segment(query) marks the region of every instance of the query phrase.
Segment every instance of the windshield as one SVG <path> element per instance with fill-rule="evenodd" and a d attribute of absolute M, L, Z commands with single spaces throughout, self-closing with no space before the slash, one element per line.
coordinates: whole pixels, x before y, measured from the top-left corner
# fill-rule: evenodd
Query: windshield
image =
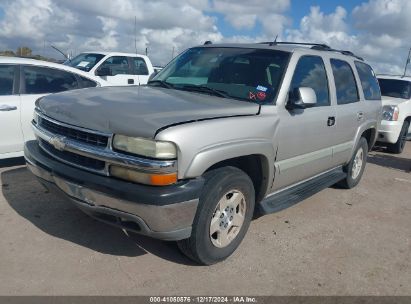
<path fill-rule="evenodd" d="M 270 103 L 276 98 L 290 54 L 287 52 L 262 49 L 238 48 L 200 47 L 190 49 L 178 56 L 157 75 L 152 80 L 148 85 L 156 85 L 174 89 L 178 89 L 213 95 L 225 98 L 232 98 L 260 103 Z"/>
<path fill-rule="evenodd" d="M 410 82 L 408 81 L 403 80 L 387 79 L 378 79 L 381 90 L 381 95 L 386 96 L 388 96 L 398 98 L 408 99 L 411 97 L 411 93 Z"/>
<path fill-rule="evenodd" d="M 82 53 L 70 60 L 67 60 L 64 64 L 87 72 L 91 70 L 97 63 L 101 61 L 101 59 L 106 56 L 102 54 L 90 53 Z"/>

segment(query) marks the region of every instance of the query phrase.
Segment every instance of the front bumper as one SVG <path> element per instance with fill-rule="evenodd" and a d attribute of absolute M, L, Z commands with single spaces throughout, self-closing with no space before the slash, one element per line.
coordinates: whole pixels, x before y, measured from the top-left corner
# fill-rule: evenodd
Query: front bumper
<path fill-rule="evenodd" d="M 398 139 L 403 125 L 403 121 L 390 121 L 382 120 L 381 123 L 377 140 L 378 142 L 395 144 L 396 143 Z"/>
<path fill-rule="evenodd" d="M 87 172 L 59 162 L 42 151 L 37 141 L 28 141 L 25 146 L 25 157 L 29 170 L 48 188 L 64 194 L 81 209 L 90 215 L 100 220 L 119 227 L 156 238 L 166 240 L 179 240 L 187 238 L 191 235 L 191 226 L 197 209 L 198 199 L 204 182 L 202 178 L 179 182 L 174 185 L 162 187 L 139 185 Z"/>

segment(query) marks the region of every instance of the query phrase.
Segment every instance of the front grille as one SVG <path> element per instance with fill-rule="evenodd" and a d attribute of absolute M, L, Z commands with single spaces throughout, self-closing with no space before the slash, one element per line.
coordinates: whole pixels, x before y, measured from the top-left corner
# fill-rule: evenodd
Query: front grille
<path fill-rule="evenodd" d="M 44 150 L 53 156 L 65 162 L 71 163 L 71 164 L 98 171 L 104 170 L 105 166 L 105 162 L 103 161 L 87 157 L 66 151 L 61 151 L 56 149 L 52 145 L 45 141 L 40 138 L 40 144 L 43 150 Z"/>
<path fill-rule="evenodd" d="M 108 137 L 103 135 L 96 134 L 60 125 L 44 118 L 39 118 L 39 123 L 42 128 L 54 134 L 64 136 L 70 139 L 76 140 L 80 142 L 95 146 L 102 147 L 107 147 L 108 141 Z"/>

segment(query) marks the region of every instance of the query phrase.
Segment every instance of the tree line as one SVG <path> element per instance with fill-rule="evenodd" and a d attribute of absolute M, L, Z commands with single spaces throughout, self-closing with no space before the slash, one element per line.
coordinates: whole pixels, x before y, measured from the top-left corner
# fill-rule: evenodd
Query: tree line
<path fill-rule="evenodd" d="M 31 58 L 34 59 L 56 62 L 56 60 L 52 58 L 42 56 L 37 54 L 33 54 L 33 52 L 31 48 L 24 46 L 23 47 L 19 47 L 15 50 L 17 51 L 9 50 L 0 51 L 0 56 L 19 57 Z"/>

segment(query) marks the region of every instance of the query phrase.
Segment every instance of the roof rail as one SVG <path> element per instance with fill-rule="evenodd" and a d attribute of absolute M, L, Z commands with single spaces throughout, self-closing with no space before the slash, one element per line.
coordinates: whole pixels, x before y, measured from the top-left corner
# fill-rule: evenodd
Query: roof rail
<path fill-rule="evenodd" d="M 330 48 L 330 47 L 324 44 L 315 43 L 297 42 L 281 42 L 273 41 L 271 42 L 261 42 L 258 44 L 269 44 L 270 46 L 275 45 L 297 45 L 314 46 L 312 47 L 316 46 L 326 48 Z"/>
<path fill-rule="evenodd" d="M 298 45 L 311 46 L 311 49 L 321 51 L 327 51 L 336 52 L 340 53 L 344 55 L 351 56 L 363 61 L 364 59 L 361 57 L 356 55 L 352 52 L 350 51 L 334 49 L 329 46 L 325 44 L 316 43 L 296 42 L 279 42 L 273 41 L 275 42 L 262 42 L 259 44 L 269 44 L 270 46 L 277 45 Z"/>

